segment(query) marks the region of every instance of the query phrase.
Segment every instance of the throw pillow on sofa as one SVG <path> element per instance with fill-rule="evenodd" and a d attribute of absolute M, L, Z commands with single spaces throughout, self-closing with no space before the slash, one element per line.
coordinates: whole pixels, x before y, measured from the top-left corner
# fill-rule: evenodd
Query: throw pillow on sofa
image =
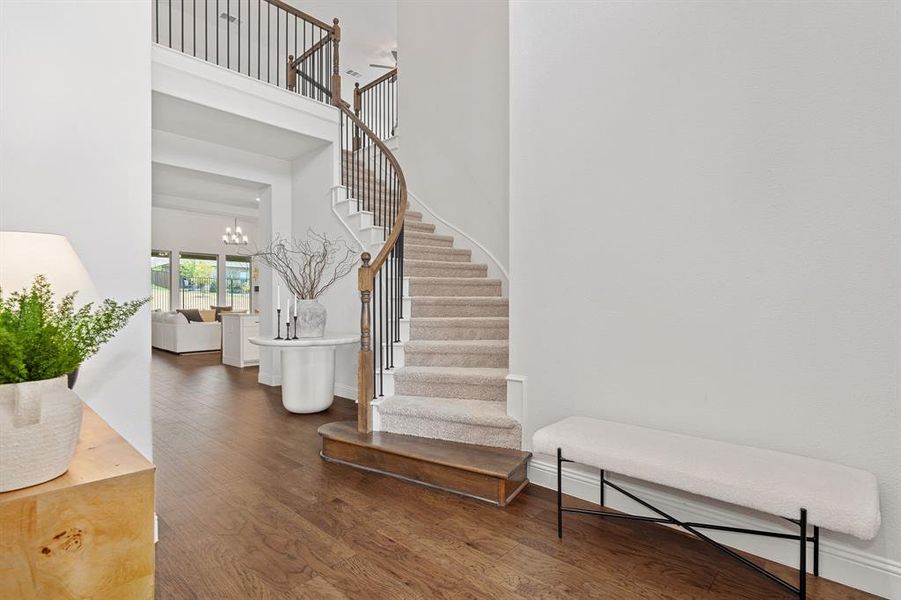
<path fill-rule="evenodd" d="M 199 310 L 200 309 L 178 309 L 177 312 L 184 316 L 189 322 L 202 322 L 204 321 Z"/>

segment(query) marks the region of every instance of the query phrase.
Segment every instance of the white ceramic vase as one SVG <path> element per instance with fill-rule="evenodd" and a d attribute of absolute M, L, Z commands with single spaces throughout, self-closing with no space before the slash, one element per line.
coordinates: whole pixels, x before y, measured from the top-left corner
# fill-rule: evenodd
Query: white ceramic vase
<path fill-rule="evenodd" d="M 327 317 L 327 310 L 318 300 L 313 299 L 298 300 L 298 322 L 296 335 L 300 338 L 319 338 L 324 336 Z"/>
<path fill-rule="evenodd" d="M 34 485 L 53 479 L 66 472 L 73 456 L 80 432 L 82 417 L 82 404 L 78 395 L 67 387 L 67 375 L 52 379 L 14 384 L 0 384 L 0 493 Z"/>

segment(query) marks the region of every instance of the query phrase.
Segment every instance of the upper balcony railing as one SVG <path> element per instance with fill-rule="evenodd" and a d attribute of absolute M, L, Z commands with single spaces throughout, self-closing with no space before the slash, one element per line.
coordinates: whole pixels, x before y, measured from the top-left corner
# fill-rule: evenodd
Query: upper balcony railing
<path fill-rule="evenodd" d="M 380 77 L 362 86 L 355 84 L 353 109 L 355 113 L 362 121 L 368 125 L 377 138 L 384 141 L 397 135 L 397 91 L 398 69 L 395 67 Z M 364 137 L 355 141 L 356 148 L 364 147 L 370 142 L 368 138 Z"/>
<path fill-rule="evenodd" d="M 279 0 L 153 0 L 153 40 L 159 44 L 280 87 L 288 89 L 322 102 L 330 103 L 332 96 L 340 98 L 340 78 L 338 74 L 338 46 L 341 32 L 336 18 L 330 25 Z"/>

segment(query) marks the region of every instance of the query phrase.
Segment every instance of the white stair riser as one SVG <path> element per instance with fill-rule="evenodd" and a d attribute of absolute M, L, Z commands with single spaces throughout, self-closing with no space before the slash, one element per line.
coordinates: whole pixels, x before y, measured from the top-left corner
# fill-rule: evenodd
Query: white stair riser
<path fill-rule="evenodd" d="M 353 231 L 359 232 L 366 228 L 373 226 L 373 214 L 365 211 L 361 211 L 359 212 L 353 212 L 347 216 L 347 223 Z"/>

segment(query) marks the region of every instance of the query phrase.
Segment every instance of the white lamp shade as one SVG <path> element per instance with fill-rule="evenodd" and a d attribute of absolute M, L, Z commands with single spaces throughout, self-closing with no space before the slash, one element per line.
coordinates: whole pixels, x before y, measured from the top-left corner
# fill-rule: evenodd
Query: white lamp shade
<path fill-rule="evenodd" d="M 50 283 L 56 300 L 73 291 L 78 291 L 77 300 L 79 305 L 100 300 L 96 289 L 80 259 L 68 240 L 64 236 L 53 234 L 26 232 L 0 231 L 0 286 L 3 296 L 30 286 L 37 275 L 43 274 Z"/>

